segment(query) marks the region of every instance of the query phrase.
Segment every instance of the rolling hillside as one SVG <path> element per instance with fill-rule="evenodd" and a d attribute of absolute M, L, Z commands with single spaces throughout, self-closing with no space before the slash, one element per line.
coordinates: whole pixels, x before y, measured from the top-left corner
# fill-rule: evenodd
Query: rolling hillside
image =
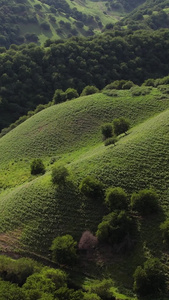
<path fill-rule="evenodd" d="M 55 1 L 49 0 L 34 0 L 14 1 L 10 0 L 6 2 L 2 0 L 0 2 L 0 15 L 1 19 L 0 24 L 0 46 L 4 46 L 8 48 L 11 44 L 18 44 L 34 42 L 42 45 L 47 39 L 64 39 L 73 36 L 89 36 L 101 31 L 106 25 L 110 23 L 114 24 L 123 17 L 126 13 L 130 11 L 144 1 L 133 1 L 129 3 L 126 1 L 120 1 L 117 5 L 116 1 L 96 1 L 88 0 L 82 1 L 76 0 L 72 1 L 68 0 L 59 0 Z"/>
<path fill-rule="evenodd" d="M 83 231 L 88 230 L 95 233 L 103 215 L 107 212 L 102 202 L 96 204 L 94 199 L 89 199 L 80 194 L 78 186 L 82 178 L 90 174 L 101 180 L 106 190 L 107 186 L 122 186 L 129 195 L 134 191 L 148 187 L 154 187 L 159 195 L 163 213 L 148 220 L 139 220 L 140 226 L 135 252 L 119 259 L 111 260 L 106 272 L 111 272 L 113 279 L 119 284 L 124 284 L 131 289 L 133 272 L 137 265 L 144 260 L 148 253 L 158 256 L 166 263 L 167 254 L 163 249 L 159 226 L 165 215 L 169 216 L 168 193 L 168 183 L 169 179 L 168 162 L 169 134 L 168 128 L 169 124 L 169 98 L 164 96 L 158 89 L 152 88 L 148 95 L 132 96 L 131 91 L 117 91 L 117 96 L 113 97 L 100 93 L 80 98 L 47 108 L 32 117 L 0 139 L 0 173 L 1 183 L 0 206 L 1 215 L 0 224 L 0 244 L 1 250 L 10 249 L 24 249 L 45 255 L 49 255 L 49 248 L 54 237 L 58 235 L 69 233 L 78 241 Z M 102 139 L 100 127 L 104 122 L 111 122 L 114 117 L 124 116 L 130 119 L 132 126 L 127 135 L 121 135 L 115 145 L 105 147 Z M 51 181 L 51 170 L 53 166 L 61 163 L 68 167 L 70 175 L 65 186 L 54 186 Z M 46 173 L 41 176 L 30 175 L 30 162 L 37 157 L 41 157 L 45 163 Z"/>

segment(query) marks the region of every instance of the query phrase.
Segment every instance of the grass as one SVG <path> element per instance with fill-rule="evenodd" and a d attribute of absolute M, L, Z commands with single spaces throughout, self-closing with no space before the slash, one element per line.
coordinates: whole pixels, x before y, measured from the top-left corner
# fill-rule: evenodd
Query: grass
<path fill-rule="evenodd" d="M 137 265 L 143 263 L 150 255 L 162 257 L 163 262 L 168 266 L 168 253 L 163 244 L 159 230 L 159 224 L 163 221 L 165 216 L 169 216 L 168 193 L 169 173 L 168 169 L 169 127 L 169 98 L 163 99 L 162 94 L 158 89 L 153 88 L 148 95 L 132 96 L 130 91 L 117 91 L 117 96 L 113 97 L 100 93 L 80 98 L 47 108 L 27 120 L 0 139 L 0 185 L 1 189 L 0 200 L 1 217 L 0 222 L 0 232 L 6 232 L 12 235 L 13 231 L 18 230 L 21 234 L 21 243 L 24 248 L 50 256 L 49 248 L 54 237 L 61 234 L 69 233 L 78 241 L 85 229 L 95 233 L 103 215 L 107 213 L 106 209 L 101 201 L 96 203 L 95 199 L 88 199 L 80 194 L 78 187 L 81 179 L 90 174 L 101 180 L 106 190 L 107 186 L 122 186 L 130 196 L 133 191 L 153 186 L 157 191 L 164 212 L 147 220 L 138 218 L 139 230 L 136 246 L 131 254 L 114 254 L 108 264 L 104 262 L 104 255 L 98 264 L 93 262 L 93 273 L 97 278 L 96 266 L 102 275 L 112 277 L 119 289 L 119 293 L 123 293 L 121 286 L 129 289 L 132 285 L 132 275 Z M 130 120 L 132 126 L 127 135 L 119 136 L 116 146 L 112 145 L 105 147 L 101 135 L 101 125 L 106 122 L 111 122 L 114 118 L 124 116 Z M 69 178 L 65 186 L 54 186 L 51 181 L 51 168 L 61 162 L 66 165 L 70 173 Z M 46 164 L 46 173 L 42 176 L 33 177 L 30 173 L 30 163 L 32 159 L 40 156 Z M 85 265 L 86 272 L 91 272 L 92 264 Z"/>

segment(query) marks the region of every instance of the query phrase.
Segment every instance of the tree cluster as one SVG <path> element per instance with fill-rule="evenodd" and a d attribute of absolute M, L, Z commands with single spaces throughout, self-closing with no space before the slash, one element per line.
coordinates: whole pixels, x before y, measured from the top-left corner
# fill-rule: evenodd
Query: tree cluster
<path fill-rule="evenodd" d="M 152 32 L 144 31 L 140 31 L 129 34 L 125 32 L 118 33 L 112 32 L 84 39 L 75 37 L 65 41 L 50 42 L 44 47 L 39 47 L 32 43 L 20 46 L 12 45 L 9 50 L 0 47 L 0 129 L 6 127 L 20 117 L 40 104 L 45 104 L 53 99 L 53 95 L 58 88 L 65 91 L 69 88 L 76 89 L 78 93 L 81 93 L 85 86 L 90 85 L 101 89 L 106 85 L 113 81 L 122 79 L 127 80 L 131 80 L 135 83 L 142 83 L 145 79 L 152 78 L 158 78 L 167 75 L 169 67 L 168 63 L 169 59 L 167 40 L 169 35 L 168 29 Z"/>

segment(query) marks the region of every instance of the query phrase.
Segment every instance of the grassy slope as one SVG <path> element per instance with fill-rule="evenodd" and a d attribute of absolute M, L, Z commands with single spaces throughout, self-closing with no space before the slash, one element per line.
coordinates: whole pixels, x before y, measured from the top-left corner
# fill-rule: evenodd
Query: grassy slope
<path fill-rule="evenodd" d="M 103 181 L 106 187 L 110 185 L 124 187 L 128 193 L 149 186 L 155 187 L 160 195 L 160 200 L 163 206 L 165 214 L 169 215 L 168 196 L 168 183 L 169 179 L 168 162 L 169 134 L 168 128 L 169 124 L 169 100 L 157 100 L 159 90 L 153 89 L 150 95 L 131 97 L 130 91 L 118 91 L 119 96 L 114 98 L 101 94 L 84 97 L 49 108 L 37 114 L 0 139 L 0 165 L 1 183 L 10 186 L 5 191 L 1 190 L 0 199 L 0 209 L 1 213 L 0 226 L 0 231 L 21 229 L 22 233 L 21 241 L 36 251 L 46 252 L 53 238 L 59 234 L 70 233 L 78 240 L 84 230 L 89 229 L 94 233 L 106 210 L 101 203 L 97 204 L 97 210 L 95 201 L 84 199 L 78 190 L 79 180 L 90 173 Z M 161 242 L 158 227 L 163 218 L 163 214 L 148 221 L 140 221 L 141 234 L 135 252 L 123 259 L 117 257 L 108 268 L 106 272 L 116 271 L 111 275 L 116 274 L 115 279 L 130 286 L 134 269 L 150 251 L 156 255 L 161 255 Z M 119 116 L 124 116 L 130 119 L 133 127 L 126 136 L 121 136 L 115 146 L 104 147 L 100 132 L 100 125 Z M 51 182 L 50 172 L 52 167 L 50 163 L 51 157 L 56 159 L 56 163 L 61 161 L 67 164 L 71 174 L 66 187 L 54 187 Z M 45 175 L 35 178 L 30 176 L 30 160 L 34 157 L 42 157 L 46 163 L 47 169 Z M 163 255 L 164 262 L 167 256 Z"/>
<path fill-rule="evenodd" d="M 57 13 L 55 14 L 50 12 L 50 6 L 41 2 L 37 0 L 28 0 L 28 4 L 32 12 L 36 11 L 36 14 L 39 24 L 21 24 L 20 28 L 22 36 L 26 33 L 34 33 L 38 36 L 40 45 L 44 43 L 46 39 L 51 39 L 66 38 L 69 32 L 65 28 L 62 35 L 58 35 L 56 31 L 59 27 L 59 21 L 62 20 L 65 22 L 69 22 L 72 26 L 75 20 L 71 18 L 67 18 L 66 14 Z M 122 10 L 121 12 L 117 11 L 108 11 L 104 1 L 94 2 L 89 0 L 85 2 L 77 1 L 73 1 L 67 0 L 68 3 L 71 9 L 75 8 L 79 11 L 86 14 L 86 15 L 99 16 L 101 21 L 104 26 L 109 23 L 115 23 L 125 14 Z M 44 30 L 38 25 L 43 22 L 44 22 L 44 21 L 50 25 L 50 30 Z M 33 5 L 39 4 L 43 7 L 40 11 L 35 9 Z M 50 16 L 55 17 L 56 23 L 50 22 Z M 87 35 L 82 30 L 78 30 L 78 35 Z M 100 32 L 100 28 L 98 26 L 95 30 Z"/>

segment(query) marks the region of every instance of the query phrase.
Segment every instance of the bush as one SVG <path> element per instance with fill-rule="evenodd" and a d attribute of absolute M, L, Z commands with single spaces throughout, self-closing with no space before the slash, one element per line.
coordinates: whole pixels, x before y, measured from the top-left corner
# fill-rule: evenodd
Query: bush
<path fill-rule="evenodd" d="M 113 296 L 111 291 L 110 290 L 111 287 L 113 287 L 113 281 L 110 279 L 105 279 L 103 280 L 97 284 L 92 286 L 90 290 L 90 292 L 97 294 L 101 299 L 106 300 L 115 300 L 115 297 Z"/>
<path fill-rule="evenodd" d="M 64 90 L 59 89 L 56 89 L 54 93 L 53 100 L 53 101 L 55 104 L 63 102 L 66 100 L 66 93 L 62 91 Z"/>
<path fill-rule="evenodd" d="M 164 221 L 162 224 L 161 222 L 160 229 L 162 233 L 162 236 L 164 240 L 168 245 L 169 243 L 169 220 Z"/>
<path fill-rule="evenodd" d="M 89 85 L 85 87 L 82 92 L 80 96 L 90 95 L 91 94 L 98 93 L 99 91 L 99 89 L 94 86 L 91 86 Z"/>
<path fill-rule="evenodd" d="M 125 191 L 121 188 L 120 187 L 117 187 L 113 188 L 108 188 L 106 192 L 106 195 L 105 202 L 108 207 L 110 211 L 117 210 L 123 210 L 127 209 L 128 205 L 127 200 L 127 195 Z"/>
<path fill-rule="evenodd" d="M 122 85 L 122 89 L 126 89 L 125 90 L 132 88 L 134 85 L 135 84 L 131 81 L 127 81 Z"/>
<path fill-rule="evenodd" d="M 141 296 L 145 296 L 151 294 L 155 294 L 160 292 L 165 291 L 166 285 L 166 277 L 164 273 L 164 269 L 159 259 L 155 258 L 150 258 L 144 263 L 144 267 L 139 266 L 137 267 L 133 276 L 134 278 L 134 285 L 133 287 L 135 292 L 139 294 Z"/>
<path fill-rule="evenodd" d="M 65 184 L 67 178 L 69 174 L 69 173 L 66 167 L 62 166 L 56 166 L 58 167 L 53 167 L 52 172 L 52 181 L 54 184 L 58 184 L 60 185 Z"/>
<path fill-rule="evenodd" d="M 52 257 L 53 261 L 57 262 L 61 264 L 68 264 L 72 265 L 77 259 L 76 247 L 77 243 L 78 242 L 75 242 L 72 236 L 67 234 L 67 235 L 57 237 L 53 240 L 52 245 L 50 249 L 52 250 Z"/>
<path fill-rule="evenodd" d="M 31 173 L 32 175 L 43 174 L 45 173 L 45 167 L 41 159 L 34 159 L 31 164 Z"/>
<path fill-rule="evenodd" d="M 137 193 L 133 193 L 131 197 L 131 205 L 132 209 L 137 211 L 142 215 L 148 215 L 157 212 L 159 208 L 158 203 L 158 196 L 156 192 L 154 190 L 150 189 L 145 189 L 143 190 L 142 190 Z"/>
<path fill-rule="evenodd" d="M 77 91 L 78 90 L 76 90 L 72 88 L 68 88 L 65 92 L 67 100 L 68 99 L 69 100 L 79 97 L 79 95 Z"/>
<path fill-rule="evenodd" d="M 98 225 L 98 229 L 96 233 L 96 237 L 98 238 L 99 242 L 107 242 L 112 245 L 116 243 L 121 243 L 128 234 L 128 236 L 133 233 L 134 225 L 132 218 L 124 211 L 119 212 L 115 211 L 103 217 L 103 221 Z"/>
<path fill-rule="evenodd" d="M 84 178 L 80 184 L 79 188 L 80 190 L 86 197 L 100 199 L 98 198 L 102 198 L 104 193 L 103 192 L 103 184 L 99 181 L 91 176 L 86 176 L 88 177 Z"/>
<path fill-rule="evenodd" d="M 109 138 L 113 136 L 113 128 L 111 123 L 105 123 L 107 124 L 103 124 L 101 127 L 102 134 L 105 139 Z"/>
<path fill-rule="evenodd" d="M 106 147 L 107 146 L 113 144 L 114 144 L 114 146 L 117 141 L 117 137 L 116 136 L 112 136 L 114 137 L 107 138 L 104 143 Z"/>
<path fill-rule="evenodd" d="M 119 135 L 123 133 L 127 133 L 125 132 L 130 128 L 130 124 L 128 120 L 123 117 L 119 117 L 121 118 L 114 119 L 113 122 L 114 131 L 115 135 Z"/>

